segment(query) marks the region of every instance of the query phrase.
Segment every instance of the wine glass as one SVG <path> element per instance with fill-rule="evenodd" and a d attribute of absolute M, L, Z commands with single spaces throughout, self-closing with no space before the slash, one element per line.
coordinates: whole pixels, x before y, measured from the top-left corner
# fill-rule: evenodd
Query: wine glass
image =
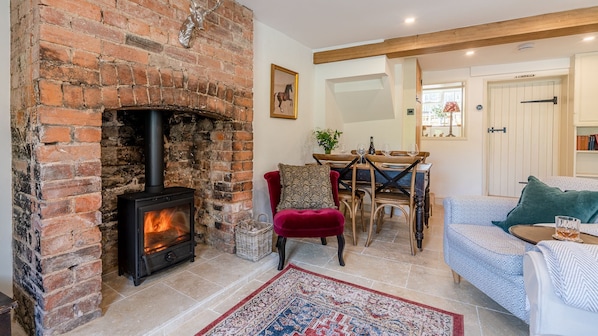
<path fill-rule="evenodd" d="M 363 162 L 363 156 L 365 155 L 366 151 L 366 149 L 365 144 L 361 143 L 359 143 L 357 147 L 357 152 L 360 157 L 360 162 L 364 163 Z"/>
<path fill-rule="evenodd" d="M 383 152 L 385 156 L 390 156 L 391 151 L 390 149 L 390 145 L 386 143 L 387 144 L 384 144 L 383 148 Z"/>
<path fill-rule="evenodd" d="M 410 157 L 414 157 L 419 154 L 419 152 L 417 144 L 414 143 L 414 144 L 409 145 L 407 153 Z"/>
<path fill-rule="evenodd" d="M 343 154 L 347 153 L 346 152 L 346 145 L 344 143 L 340 143 L 339 146 L 340 152 Z"/>

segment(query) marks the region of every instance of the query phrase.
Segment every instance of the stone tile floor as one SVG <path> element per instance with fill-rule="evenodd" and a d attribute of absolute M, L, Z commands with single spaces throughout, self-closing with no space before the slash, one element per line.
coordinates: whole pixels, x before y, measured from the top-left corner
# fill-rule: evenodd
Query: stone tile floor
<path fill-rule="evenodd" d="M 414 256 L 410 255 L 406 224 L 403 217 L 395 216 L 391 219 L 387 216 L 381 232 L 377 234 L 369 247 L 364 247 L 366 233 L 358 231 L 358 244 L 353 246 L 349 219 L 346 228 L 345 267 L 339 266 L 336 254 L 336 239 L 331 237 L 327 246 L 320 245 L 320 239 L 289 239 L 287 243 L 287 261 L 313 271 L 432 306 L 463 314 L 465 319 L 465 334 L 469 336 L 482 335 L 529 335 L 528 326 L 522 321 L 508 313 L 492 300 L 464 280 L 459 284 L 454 284 L 451 272 L 442 257 L 443 210 L 440 205 L 436 205 L 428 227 L 424 232 L 423 250 Z M 275 275 L 278 254 L 274 253 L 257 262 L 246 261 L 234 255 L 222 253 L 201 244 L 197 249 L 195 262 L 186 262 L 171 269 L 154 275 L 136 287 L 128 278 L 111 273 L 104 276 L 102 309 L 103 316 L 68 333 L 74 335 L 193 335 Z M 13 335 L 24 335 L 22 329 L 13 323 Z"/>

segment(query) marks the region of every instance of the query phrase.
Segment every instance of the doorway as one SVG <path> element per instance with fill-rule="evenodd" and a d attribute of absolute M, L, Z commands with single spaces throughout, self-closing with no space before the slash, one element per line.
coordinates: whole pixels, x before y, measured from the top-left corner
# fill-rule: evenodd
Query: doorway
<path fill-rule="evenodd" d="M 540 176 L 558 175 L 559 145 L 559 124 L 562 102 L 558 100 L 562 97 L 562 78 L 558 77 L 523 81 L 495 82 L 488 84 L 488 128 L 487 185 L 488 195 L 499 196 L 519 197 L 529 175 Z"/>

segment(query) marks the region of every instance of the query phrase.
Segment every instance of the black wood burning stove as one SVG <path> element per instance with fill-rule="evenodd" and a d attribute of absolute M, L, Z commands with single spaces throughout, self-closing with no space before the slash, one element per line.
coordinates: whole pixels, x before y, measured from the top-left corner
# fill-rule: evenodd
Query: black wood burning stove
<path fill-rule="evenodd" d="M 125 194 L 118 196 L 118 249 L 119 275 L 126 273 L 132 276 L 135 286 L 139 285 L 140 281 L 154 272 L 164 269 L 186 260 L 194 261 L 194 190 L 189 188 L 181 187 L 164 188 L 163 124 L 161 111 L 151 110 L 146 117 L 145 146 L 146 161 L 145 166 L 146 183 L 144 191 Z"/>
<path fill-rule="evenodd" d="M 135 286 L 139 284 L 141 279 L 157 271 L 189 259 L 194 260 L 194 233 L 193 216 L 194 212 L 193 199 L 194 193 L 193 189 L 178 187 L 164 189 L 161 193 L 150 193 L 144 192 L 124 194 L 118 197 L 118 215 L 119 219 L 118 234 L 118 243 L 119 275 L 126 273 L 132 276 Z"/>

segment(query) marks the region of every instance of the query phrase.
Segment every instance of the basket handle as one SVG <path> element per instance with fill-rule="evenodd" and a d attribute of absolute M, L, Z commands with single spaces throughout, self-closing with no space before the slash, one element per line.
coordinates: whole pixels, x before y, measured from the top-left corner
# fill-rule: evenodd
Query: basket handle
<path fill-rule="evenodd" d="M 266 219 L 265 223 L 266 222 L 269 222 L 269 218 L 267 214 L 263 213 L 260 213 L 257 218 L 258 221 L 260 221 L 260 219 L 263 215 Z"/>

